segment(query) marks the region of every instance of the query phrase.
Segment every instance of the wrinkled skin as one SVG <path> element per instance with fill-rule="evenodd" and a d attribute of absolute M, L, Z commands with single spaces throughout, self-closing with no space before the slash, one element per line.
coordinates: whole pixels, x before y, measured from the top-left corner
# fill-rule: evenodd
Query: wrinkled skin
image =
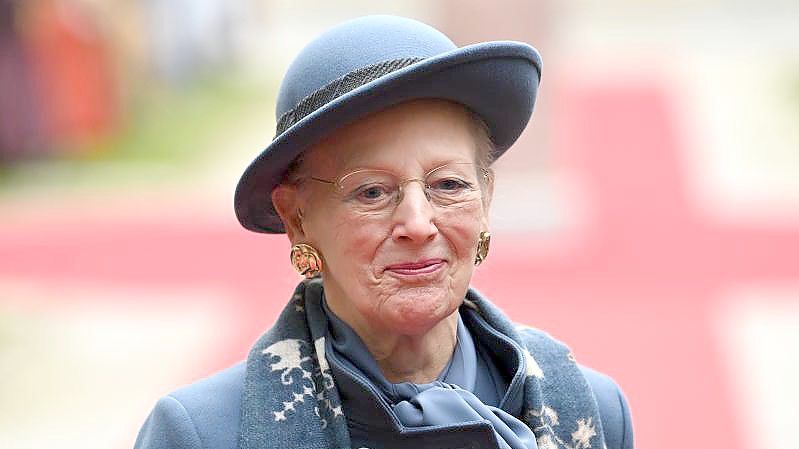
<path fill-rule="evenodd" d="M 390 381 L 429 381 L 436 377 L 449 359 L 455 343 L 457 312 L 472 277 L 479 232 L 488 229 L 487 209 L 491 194 L 490 185 L 482 185 L 483 197 L 447 208 L 430 205 L 420 183 L 408 183 L 401 200 L 391 214 L 380 216 L 354 213 L 329 184 L 304 182 L 298 185 L 280 185 L 273 192 L 273 201 L 284 223 L 291 243 L 307 243 L 318 249 L 324 261 L 323 281 L 329 307 L 356 331 L 370 350 Z M 437 100 L 420 100 L 407 103 L 379 112 L 339 130 L 307 151 L 297 175 L 333 179 L 359 168 L 389 169 L 403 179 L 420 178 L 431 169 L 449 162 L 476 162 L 475 124 L 463 106 Z M 440 260 L 434 272 L 408 275 L 390 268 L 399 264 L 426 260 Z"/>

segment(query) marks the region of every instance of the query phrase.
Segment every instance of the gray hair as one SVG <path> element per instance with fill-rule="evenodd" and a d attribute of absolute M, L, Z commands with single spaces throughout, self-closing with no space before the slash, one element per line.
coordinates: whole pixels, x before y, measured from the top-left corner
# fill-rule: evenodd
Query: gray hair
<path fill-rule="evenodd" d="M 478 169 L 488 174 L 490 179 L 494 179 L 494 173 L 491 167 L 496 158 L 496 147 L 490 136 L 490 129 L 481 116 L 471 110 L 467 109 L 473 125 L 470 129 L 475 142 L 475 159 Z M 281 183 L 293 184 L 299 181 L 299 176 L 305 157 L 305 153 L 303 150 L 290 164 L 283 176 Z M 481 182 L 487 181 L 482 175 L 480 178 Z"/>

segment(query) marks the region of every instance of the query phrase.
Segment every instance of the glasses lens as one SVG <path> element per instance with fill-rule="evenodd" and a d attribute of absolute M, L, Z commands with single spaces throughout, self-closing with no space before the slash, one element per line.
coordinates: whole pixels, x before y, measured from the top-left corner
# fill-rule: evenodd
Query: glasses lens
<path fill-rule="evenodd" d="M 358 211 L 364 211 L 368 212 L 375 211 L 386 208 L 390 205 L 398 189 L 398 182 L 396 177 L 389 172 L 380 170 L 361 170 L 350 173 L 339 180 L 338 185 L 345 201 Z"/>
<path fill-rule="evenodd" d="M 435 169 L 428 174 L 425 180 L 429 197 L 436 205 L 443 206 L 449 206 L 454 205 L 479 198 L 480 194 L 479 182 L 475 165 L 467 163 L 457 163 L 455 164 L 449 164 Z"/>

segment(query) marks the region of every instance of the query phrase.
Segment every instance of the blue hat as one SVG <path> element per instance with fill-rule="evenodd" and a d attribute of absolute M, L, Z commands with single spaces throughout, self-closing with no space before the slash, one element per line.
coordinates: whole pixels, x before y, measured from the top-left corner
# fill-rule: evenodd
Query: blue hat
<path fill-rule="evenodd" d="M 281 181 L 291 162 L 307 148 L 333 131 L 372 113 L 406 101 L 424 98 L 444 99 L 462 104 L 480 116 L 487 123 L 497 158 L 514 143 L 529 121 L 535 101 L 541 72 L 541 60 L 537 51 L 525 43 L 509 41 L 484 42 L 459 48 L 440 31 L 414 20 L 391 16 L 367 16 L 342 23 L 323 33 L 305 47 L 291 64 L 280 87 L 276 106 L 277 130 L 274 139 L 246 169 L 237 186 L 234 201 L 237 218 L 244 227 L 255 232 L 276 233 L 286 232 L 272 204 L 271 192 Z"/>

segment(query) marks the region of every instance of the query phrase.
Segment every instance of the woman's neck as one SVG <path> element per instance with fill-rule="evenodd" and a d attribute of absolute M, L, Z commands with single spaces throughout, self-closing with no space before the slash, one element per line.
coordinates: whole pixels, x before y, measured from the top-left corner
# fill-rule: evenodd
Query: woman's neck
<path fill-rule="evenodd" d="M 418 383 L 428 383 L 436 380 L 448 363 L 452 356 L 457 340 L 457 332 L 458 316 L 456 312 L 439 322 L 425 334 L 412 336 L 404 335 L 382 335 L 371 341 L 356 330 L 377 362 L 384 376 L 391 383 L 409 382 Z"/>
<path fill-rule="evenodd" d="M 372 323 L 353 313 L 351 308 L 341 307 L 328 296 L 327 303 L 332 312 L 351 327 L 358 335 L 376 361 L 385 378 L 392 383 L 408 382 L 419 383 L 428 383 L 434 381 L 444 369 L 452 356 L 457 340 L 458 314 L 457 310 L 423 333 L 406 334 L 401 332 L 393 332 L 378 323 Z"/>

